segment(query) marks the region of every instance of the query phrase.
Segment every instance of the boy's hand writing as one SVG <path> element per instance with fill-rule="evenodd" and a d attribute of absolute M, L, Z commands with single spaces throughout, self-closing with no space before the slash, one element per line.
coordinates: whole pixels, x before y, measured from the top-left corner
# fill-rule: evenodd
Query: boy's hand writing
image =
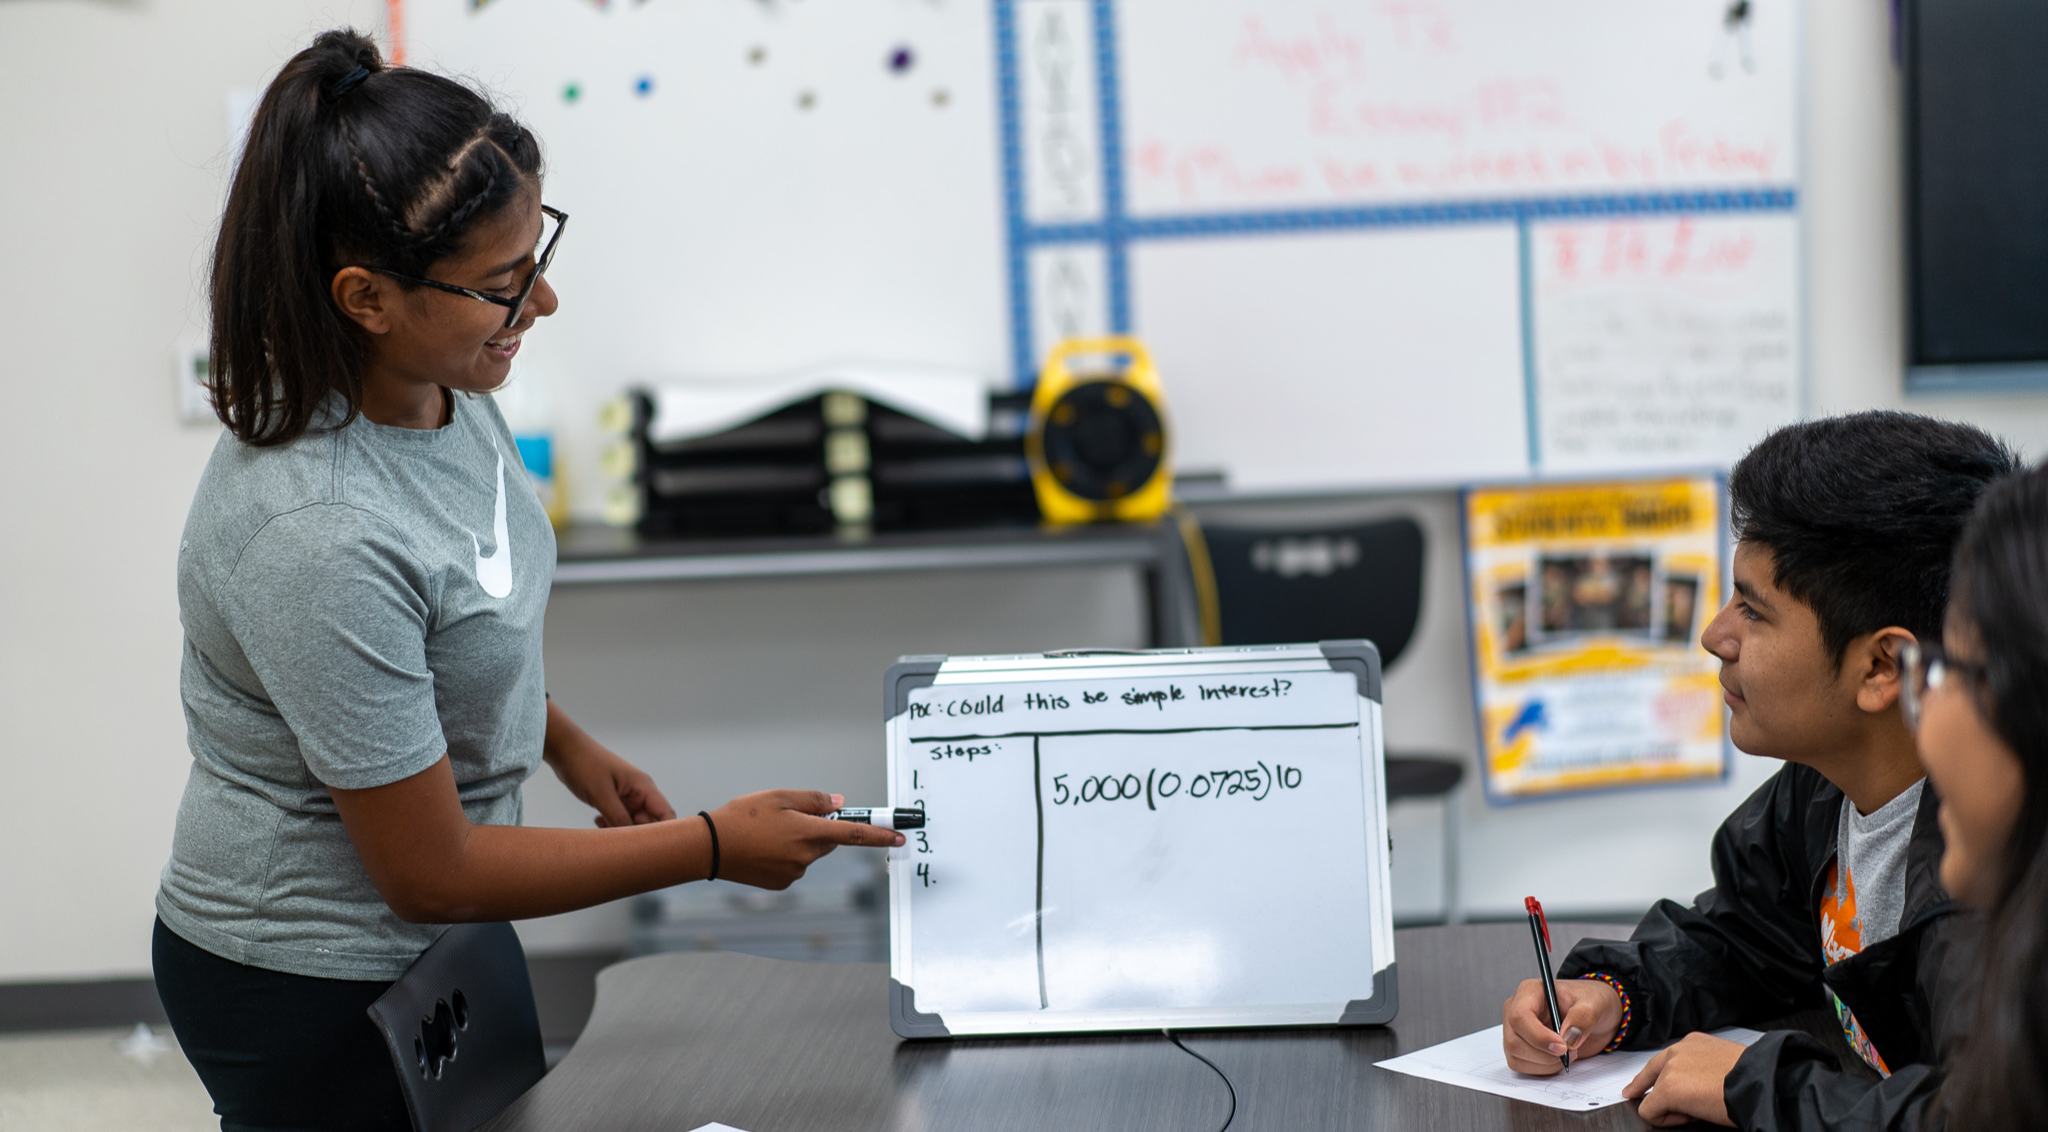
<path fill-rule="evenodd" d="M 1569 1053 L 1574 1062 L 1599 1053 L 1612 1041 L 1623 1016 L 1620 997 L 1610 985 L 1596 980 L 1566 979 L 1556 981 L 1559 1006 L 1563 1014 L 1563 1035 L 1551 1029 L 1548 1004 L 1541 979 L 1526 979 L 1503 1005 L 1503 1047 L 1509 1068 L 1531 1075 L 1554 1075 L 1563 1069 L 1558 1057 Z"/>
<path fill-rule="evenodd" d="M 1657 1054 L 1623 1090 L 1625 1099 L 1640 1099 L 1639 1114 L 1644 1121 L 1656 1127 L 1671 1127 L 1698 1120 L 1731 1127 L 1724 1100 L 1725 1079 L 1747 1047 L 1697 1031 Z"/>

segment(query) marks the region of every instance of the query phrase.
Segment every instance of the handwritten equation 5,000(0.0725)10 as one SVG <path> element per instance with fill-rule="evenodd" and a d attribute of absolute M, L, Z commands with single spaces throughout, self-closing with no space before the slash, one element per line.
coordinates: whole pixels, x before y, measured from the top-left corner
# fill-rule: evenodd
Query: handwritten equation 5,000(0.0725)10
<path fill-rule="evenodd" d="M 1055 774 L 1050 781 L 1053 804 L 1077 806 L 1099 802 L 1143 801 L 1149 810 L 1157 810 L 1159 800 L 1178 798 L 1213 799 L 1241 796 L 1255 802 L 1264 800 L 1276 790 L 1299 789 L 1303 779 L 1301 767 L 1269 766 L 1260 760 L 1254 768 L 1213 770 L 1184 776 L 1176 772 L 1150 768 L 1142 779 L 1134 773 L 1097 775 L 1083 777 L 1077 787 L 1067 781 L 1072 774 Z"/>
<path fill-rule="evenodd" d="M 1177 772 L 1150 768 L 1142 780 L 1134 773 L 1086 776 L 1077 791 L 1068 781 L 1071 773 L 1052 776 L 1052 804 L 1078 806 L 1096 802 L 1143 801 L 1149 810 L 1157 810 L 1159 800 L 1178 798 L 1207 799 L 1242 797 L 1251 802 L 1265 801 L 1275 790 L 1288 791 L 1300 788 L 1304 778 L 1302 768 L 1283 765 L 1270 766 L 1259 760 L 1254 768 L 1213 770 L 1184 776 Z M 920 887 L 930 887 L 935 883 L 930 862 L 917 862 L 913 870 Z M 931 854 L 933 850 L 927 830 L 917 830 L 914 854 Z"/>

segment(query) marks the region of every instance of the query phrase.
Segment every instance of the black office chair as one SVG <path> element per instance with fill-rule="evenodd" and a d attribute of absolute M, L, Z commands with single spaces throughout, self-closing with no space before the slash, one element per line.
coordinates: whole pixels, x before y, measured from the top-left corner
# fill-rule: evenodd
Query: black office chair
<path fill-rule="evenodd" d="M 469 1132 L 507 1107 L 547 1072 L 541 1032 L 524 953 L 514 929 L 509 923 L 459 924 L 448 929 L 368 1011 L 390 1051 L 416 1132 Z"/>
<path fill-rule="evenodd" d="M 1419 619 L 1426 547 L 1422 529 L 1410 519 L 1399 518 L 1351 526 L 1306 528 L 1242 528 L 1202 525 L 1188 537 L 1201 539 L 1214 580 L 1215 611 L 1208 621 L 1224 645 L 1270 644 L 1352 638 L 1371 639 L 1380 650 L 1382 670 L 1391 669 L 1411 641 Z M 1446 922 L 1462 922 L 1458 886 L 1462 760 L 1410 752 L 1386 756 L 1388 799 L 1441 798 L 1444 806 L 1444 905 Z M 1199 570 L 1202 553 L 1190 546 L 1190 560 Z"/>

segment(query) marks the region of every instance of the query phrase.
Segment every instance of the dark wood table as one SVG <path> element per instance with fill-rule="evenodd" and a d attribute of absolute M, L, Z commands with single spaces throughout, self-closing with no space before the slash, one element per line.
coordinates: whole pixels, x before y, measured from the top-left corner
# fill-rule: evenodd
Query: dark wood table
<path fill-rule="evenodd" d="M 596 1006 L 584 1034 L 560 1065 L 488 1127 L 495 1130 L 653 1129 L 682 1132 L 716 1120 L 750 1132 L 1007 1132 L 1088 1130 L 1202 1132 L 1223 1126 L 1230 1096 L 1213 1071 L 1154 1034 L 905 1042 L 888 1029 L 885 966 L 781 962 L 722 952 L 651 956 L 608 968 L 598 978 Z M 1390 1026 L 1341 1030 L 1183 1031 L 1183 1041 L 1219 1065 L 1238 1091 L 1233 1132 L 1307 1132 L 1319 1129 L 1641 1129 L 1631 1104 L 1581 1114 L 1555 1110 L 1377 1069 L 1373 1063 L 1498 1023 L 1501 1002 L 1533 966 L 1527 930 L 1522 924 L 1485 924 L 1397 931 L 1400 1013 Z M 1559 956 L 1582 936 L 1626 937 L 1627 927 L 1554 923 Z"/>

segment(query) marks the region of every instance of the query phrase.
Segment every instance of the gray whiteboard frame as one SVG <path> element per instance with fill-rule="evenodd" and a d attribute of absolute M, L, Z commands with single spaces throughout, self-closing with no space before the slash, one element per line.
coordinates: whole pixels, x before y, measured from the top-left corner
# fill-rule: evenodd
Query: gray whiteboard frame
<path fill-rule="evenodd" d="M 1385 1025 L 1398 1014 L 1397 963 L 1392 962 L 1374 975 L 1371 998 L 1350 1000 L 1336 1022 L 1286 1024 L 1284 1028 L 1322 1028 Z M 1380 657 L 1375 643 L 1359 639 L 1318 642 L 1315 646 L 1334 670 L 1353 673 L 1361 696 L 1382 707 Z M 955 1038 L 965 1036 L 999 1038 L 1017 1036 L 999 1034 L 953 1035 L 940 1015 L 917 1009 L 914 988 L 897 981 L 893 972 L 889 980 L 890 1023 L 897 1036 L 907 1039 Z M 885 723 L 907 713 L 911 691 L 933 685 L 948 657 L 942 654 L 901 657 L 885 676 Z M 1254 656 L 1275 646 L 1133 650 L 1074 650 L 1043 654 L 1049 657 L 1088 655 L 1123 655 L 1137 660 L 1149 657 L 1185 657 L 1209 654 L 1239 654 Z M 1247 1023 L 1189 1026 L 1181 1028 L 1247 1028 Z M 1384 764 L 1377 788 L 1383 805 L 1386 791 Z M 1281 1028 L 1281 1024 L 1257 1022 L 1258 1028 Z M 1377 913 L 1391 919 L 1391 907 L 1383 906 Z"/>

